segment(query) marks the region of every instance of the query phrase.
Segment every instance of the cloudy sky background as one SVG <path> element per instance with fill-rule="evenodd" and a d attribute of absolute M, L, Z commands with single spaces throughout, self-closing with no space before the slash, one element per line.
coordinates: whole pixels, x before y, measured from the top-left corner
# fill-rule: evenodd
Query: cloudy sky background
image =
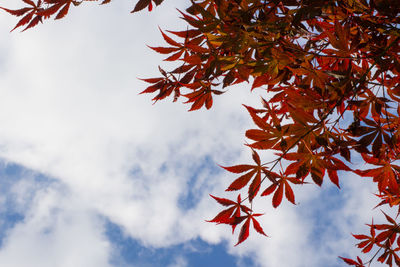
<path fill-rule="evenodd" d="M 103 7 L 91 2 L 71 9 L 69 15 L 61 21 L 49 21 L 23 33 L 9 32 L 17 22 L 15 18 L 1 11 L 0 19 L 0 174 L 0 267 L 37 267 L 176 266 L 266 266 L 270 267 L 343 266 L 337 256 L 355 256 L 359 251 L 354 247 L 355 241 L 349 233 L 365 233 L 372 216 L 379 222 L 379 211 L 370 210 L 378 203 L 372 195 L 376 186 L 362 178 L 349 175 L 341 175 L 342 191 L 327 181 L 321 188 L 311 185 L 295 188 L 297 206 L 285 202 L 276 210 L 271 207 L 271 198 L 257 200 L 254 207 L 265 214 L 260 220 L 270 239 L 253 233 L 244 244 L 234 247 L 238 235 L 232 236 L 229 227 L 205 223 L 220 211 L 220 207 L 208 195 L 228 196 L 223 191 L 234 177 L 221 170 L 216 164 L 227 165 L 250 162 L 250 151 L 243 146 L 245 130 L 253 126 L 242 104 L 258 105 L 261 90 L 250 94 L 246 85 L 233 88 L 226 94 L 216 98 L 210 111 L 187 112 L 188 106 L 168 100 L 152 105 L 151 95 L 137 95 L 147 85 L 136 78 L 156 76 L 162 58 L 145 45 L 159 46 L 163 44 L 157 27 L 174 30 L 186 29 L 175 8 L 184 8 L 188 1 L 168 1 L 150 13 L 129 14 L 135 3 L 131 1 L 115 1 Z M 3 7 L 18 8 L 18 1 L 1 1 Z"/>

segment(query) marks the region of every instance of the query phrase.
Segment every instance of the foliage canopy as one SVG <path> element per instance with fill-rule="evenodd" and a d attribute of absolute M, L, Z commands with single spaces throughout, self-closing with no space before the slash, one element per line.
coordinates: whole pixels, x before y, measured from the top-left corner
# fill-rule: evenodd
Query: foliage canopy
<path fill-rule="evenodd" d="M 262 88 L 265 93 L 260 107 L 245 106 L 254 124 L 254 128 L 246 131 L 254 164 L 243 164 L 222 168 L 236 175 L 226 190 L 235 193 L 234 200 L 212 196 L 219 204 L 226 207 L 209 222 L 229 225 L 234 229 L 241 225 L 237 245 L 246 240 L 250 232 L 250 224 L 259 234 L 266 235 L 256 218 L 262 214 L 253 212 L 256 198 L 272 195 L 272 207 L 278 208 L 284 198 L 295 205 L 295 196 L 291 187 L 307 183 L 314 183 L 320 186 L 327 178 L 339 188 L 339 176 L 346 172 L 372 178 L 377 187 L 378 206 L 388 206 L 400 212 L 400 130 L 400 0 L 271 0 L 192 0 L 189 8 L 180 14 L 188 25 L 186 30 L 161 32 L 166 43 L 166 47 L 150 47 L 155 51 L 166 56 L 165 60 L 179 62 L 181 66 L 169 71 L 160 68 L 161 77 L 142 79 L 150 85 L 141 93 L 153 93 L 155 102 L 172 96 L 174 101 L 183 97 L 190 106 L 189 111 L 212 107 L 214 96 L 223 94 L 231 85 L 247 82 L 251 91 L 256 88 Z M 342 258 L 347 264 L 357 266 L 368 266 L 376 260 L 390 266 L 394 264 L 400 266 L 400 229 L 397 220 L 384 213 L 387 224 L 367 224 L 370 229 L 369 234 L 352 235 L 359 241 L 357 245 L 363 253 L 378 251 L 368 260 Z M 21 18 L 13 30 L 20 27 L 26 30 L 51 17 L 60 19 L 67 15 L 71 5 L 78 6 L 83 2 L 96 0 L 22 0 L 26 6 L 16 10 L 0 7 L 5 11 Z M 132 13 L 146 8 L 150 11 L 164 0 L 138 0 Z M 263 162 L 259 155 L 258 150 L 273 150 L 277 158 L 271 162 Z M 369 166 L 364 170 L 354 169 L 351 159 L 357 156 Z M 105 0 L 100 4 L 107 4 L 112 0 Z M 242 199 L 238 191 L 246 196 Z"/>

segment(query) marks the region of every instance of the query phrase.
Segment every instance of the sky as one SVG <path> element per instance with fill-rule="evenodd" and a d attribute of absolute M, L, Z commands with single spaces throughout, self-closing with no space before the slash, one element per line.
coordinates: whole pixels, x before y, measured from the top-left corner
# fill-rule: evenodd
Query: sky
<path fill-rule="evenodd" d="M 255 206 L 266 214 L 259 219 L 269 238 L 252 233 L 246 242 L 236 247 L 237 233 L 233 236 L 229 227 L 204 222 L 220 212 L 220 207 L 208 194 L 233 198 L 224 191 L 234 177 L 216 165 L 228 166 L 251 161 L 250 151 L 244 147 L 244 131 L 254 126 L 242 104 L 258 106 L 262 89 L 251 92 L 246 84 L 235 87 L 225 94 L 215 99 L 213 109 L 187 112 L 189 106 L 167 100 L 153 104 L 151 95 L 138 95 L 147 85 L 137 78 L 156 77 L 158 65 L 168 67 L 163 58 L 145 45 L 163 46 L 159 29 L 182 30 L 186 28 L 176 8 L 184 9 L 188 1 L 167 1 L 151 12 L 129 14 L 135 3 L 131 1 L 115 1 L 102 7 L 94 3 L 86 3 L 71 9 L 67 17 L 58 21 L 49 21 L 25 32 L 9 32 L 18 20 L 4 12 L 0 13 L 0 175 L 0 267 L 130 267 L 163 266 L 174 267 L 197 266 L 246 266 L 289 267 L 344 266 L 337 256 L 354 257 L 360 254 L 350 233 L 365 233 L 373 215 L 376 222 L 380 221 L 379 210 L 371 210 L 378 203 L 373 194 L 376 186 L 367 179 L 344 173 L 340 175 L 341 191 L 326 180 L 321 188 L 311 184 L 295 188 L 296 205 L 285 202 L 277 209 L 272 209 L 270 196 L 257 200 Z M 2 1 L 3 7 L 18 8 L 18 1 Z M 264 152 L 264 157 L 272 157 L 271 152 Z"/>

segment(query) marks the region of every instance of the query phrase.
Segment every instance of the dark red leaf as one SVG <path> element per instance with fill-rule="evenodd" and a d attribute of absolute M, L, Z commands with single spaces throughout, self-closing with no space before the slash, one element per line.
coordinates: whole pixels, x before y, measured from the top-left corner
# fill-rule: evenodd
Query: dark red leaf
<path fill-rule="evenodd" d="M 181 31 L 168 31 L 168 32 L 173 34 L 182 38 L 192 38 L 197 36 L 201 34 L 201 31 L 194 29 L 189 29 L 191 30 Z"/>
<path fill-rule="evenodd" d="M 180 48 L 170 47 L 154 47 L 148 46 L 148 47 L 161 54 L 167 54 L 178 51 L 179 49 Z"/>
<path fill-rule="evenodd" d="M 254 150 L 252 150 L 252 157 L 254 161 L 255 161 L 258 166 L 262 165 L 261 164 L 261 161 L 259 156 L 257 152 Z"/>
<path fill-rule="evenodd" d="M 42 10 L 39 12 L 37 12 L 37 15 L 42 16 L 45 18 L 48 18 L 57 12 L 63 5 L 63 3 L 57 3 L 59 4 L 55 4 L 47 8 Z"/>
<path fill-rule="evenodd" d="M 211 220 L 207 221 L 208 222 L 212 222 L 220 224 L 231 224 L 231 218 L 233 211 L 234 213 L 235 207 L 231 207 L 231 208 L 221 211 L 218 215 Z"/>
<path fill-rule="evenodd" d="M 182 46 L 177 42 L 175 41 L 164 33 L 161 29 L 160 27 L 159 29 L 165 41 L 169 44 L 173 46 L 180 47 Z"/>
<path fill-rule="evenodd" d="M 135 6 L 135 8 L 130 12 L 133 13 L 139 11 L 145 8 L 150 4 L 151 0 L 139 0 Z"/>
<path fill-rule="evenodd" d="M 68 2 L 60 11 L 55 18 L 56 20 L 59 19 L 60 19 L 66 16 L 68 12 L 70 5 L 71 2 Z"/>
<path fill-rule="evenodd" d="M 275 190 L 278 185 L 277 183 L 274 183 L 264 190 L 264 192 L 260 195 L 262 196 L 266 196 L 270 194 L 275 191 Z"/>
<path fill-rule="evenodd" d="M 11 10 L 6 8 L 0 7 L 0 9 L 2 9 L 11 14 L 15 16 L 21 16 L 28 12 L 29 11 L 33 9 L 28 7 L 15 10 Z"/>
<path fill-rule="evenodd" d="M 24 0 L 22 1 L 32 6 L 36 6 L 34 2 L 31 0 Z"/>
<path fill-rule="evenodd" d="M 213 101 L 212 95 L 210 93 L 208 94 L 207 94 L 205 102 L 205 105 L 206 109 L 210 109 L 212 107 Z"/>
<path fill-rule="evenodd" d="M 335 170 L 329 169 L 327 170 L 328 174 L 329 177 L 332 182 L 333 183 L 339 188 L 340 188 L 339 183 L 339 179 L 337 173 L 337 171 Z"/>
<path fill-rule="evenodd" d="M 258 116 L 253 108 L 248 106 L 244 105 L 250 114 L 254 122 L 258 127 L 262 129 L 266 129 L 268 128 L 268 124 L 263 119 Z"/>
<path fill-rule="evenodd" d="M 365 235 L 358 235 L 352 234 L 352 236 L 359 240 L 368 239 L 369 239 L 369 237 Z"/>
<path fill-rule="evenodd" d="M 339 257 L 340 258 L 347 264 L 350 265 L 354 265 L 359 266 L 359 264 L 355 261 L 351 259 L 347 258 Z"/>
<path fill-rule="evenodd" d="M 238 178 L 230 185 L 226 191 L 232 191 L 239 190 L 248 184 L 248 183 L 255 173 L 257 171 L 253 170 L 243 175 Z"/>
<path fill-rule="evenodd" d="M 248 190 L 249 196 L 249 201 L 251 202 L 256 195 L 259 190 L 261 186 L 261 174 L 259 170 L 256 174 L 254 179 L 253 180 L 253 181 L 249 187 L 249 192 Z"/>
<path fill-rule="evenodd" d="M 261 234 L 267 236 L 263 230 L 261 226 L 258 221 L 253 217 L 255 216 L 250 217 L 252 218 L 253 225 L 256 231 Z"/>
<path fill-rule="evenodd" d="M 168 61 L 175 61 L 179 59 L 184 52 L 184 50 L 181 50 L 176 53 L 172 55 L 165 59 L 163 60 Z"/>
<path fill-rule="evenodd" d="M 288 200 L 289 201 L 294 204 L 295 204 L 295 197 L 292 189 L 290 185 L 286 181 L 285 186 L 285 195 Z"/>
<path fill-rule="evenodd" d="M 20 20 L 19 21 L 16 25 L 11 31 L 11 32 L 15 30 L 15 29 L 24 25 L 30 22 L 34 14 L 34 12 L 31 12 L 27 14 Z"/>
<path fill-rule="evenodd" d="M 236 205 L 234 204 L 237 204 L 233 201 L 228 199 L 223 198 L 219 198 L 214 196 L 210 194 L 211 197 L 215 199 L 218 203 L 224 206 Z"/>
<path fill-rule="evenodd" d="M 249 235 L 250 219 L 250 217 L 248 217 L 248 218 L 244 224 L 243 225 L 239 234 L 238 241 L 236 245 L 235 246 L 239 245 L 241 243 L 247 239 Z"/>
<path fill-rule="evenodd" d="M 219 166 L 230 172 L 235 173 L 242 173 L 254 168 L 254 166 L 250 165 L 242 164 L 244 165 L 237 165 L 229 167 Z"/>
<path fill-rule="evenodd" d="M 23 31 L 27 31 L 26 30 L 35 26 L 40 22 L 42 21 L 41 17 L 39 16 L 37 16 L 33 18 L 30 22 L 25 28 Z"/>
<path fill-rule="evenodd" d="M 272 204 L 274 208 L 277 208 L 280 204 L 282 200 L 283 196 L 283 184 L 280 184 L 278 188 L 274 194 L 272 201 Z"/>
<path fill-rule="evenodd" d="M 143 79 L 139 78 L 139 79 L 148 83 L 157 83 L 163 80 L 165 78 L 151 78 Z"/>

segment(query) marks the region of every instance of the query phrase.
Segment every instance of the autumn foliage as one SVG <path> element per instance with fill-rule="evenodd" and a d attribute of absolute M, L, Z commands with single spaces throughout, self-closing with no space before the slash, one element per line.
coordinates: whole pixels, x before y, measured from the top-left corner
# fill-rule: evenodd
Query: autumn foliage
<path fill-rule="evenodd" d="M 250 90 L 261 88 L 265 94 L 259 107 L 245 106 L 254 124 L 253 128 L 246 131 L 254 163 L 222 167 L 233 174 L 233 180 L 226 190 L 232 192 L 234 200 L 212 196 L 224 209 L 209 222 L 230 225 L 233 230 L 240 225 L 240 230 L 237 245 L 248 238 L 251 226 L 260 234 L 266 235 L 257 220 L 259 213 L 254 213 L 255 199 L 259 197 L 272 196 L 272 206 L 276 208 L 285 200 L 296 204 L 292 187 L 306 183 L 314 183 L 321 186 L 326 178 L 340 188 L 340 175 L 347 171 L 363 177 L 369 177 L 376 183 L 379 206 L 387 206 L 400 211 L 400 133 L 400 1 L 396 0 L 293 0 L 273 1 L 251 0 L 195 0 L 187 10 L 180 13 L 189 27 L 180 31 L 160 31 L 166 43 L 164 47 L 149 47 L 158 53 L 165 54 L 165 60 L 179 62 L 179 67 L 171 70 L 160 69 L 161 77 L 142 79 L 150 85 L 141 93 L 151 93 L 155 102 L 171 96 L 175 100 L 183 98 L 191 111 L 203 108 L 211 109 L 215 95 L 222 95 L 230 86 L 244 82 Z M 384 214 L 387 224 L 368 224 L 370 234 L 353 234 L 363 254 L 376 250 L 369 260 L 342 258 L 345 263 L 356 266 L 366 266 L 376 260 L 391 266 L 400 264 L 400 227 L 396 219 Z M 22 9 L 12 10 L 2 7 L 4 11 L 21 18 L 13 30 L 20 27 L 24 30 L 31 28 L 49 17 L 63 18 L 71 7 L 87 1 L 57 0 L 21 0 L 26 4 Z M 159 5 L 163 0 L 139 0 L 133 8 L 133 12 Z M 263 162 L 259 155 L 259 150 L 272 150 L 277 157 L 271 162 Z M 362 170 L 354 169 L 351 159 L 355 157 L 360 158 L 369 167 Z"/>

